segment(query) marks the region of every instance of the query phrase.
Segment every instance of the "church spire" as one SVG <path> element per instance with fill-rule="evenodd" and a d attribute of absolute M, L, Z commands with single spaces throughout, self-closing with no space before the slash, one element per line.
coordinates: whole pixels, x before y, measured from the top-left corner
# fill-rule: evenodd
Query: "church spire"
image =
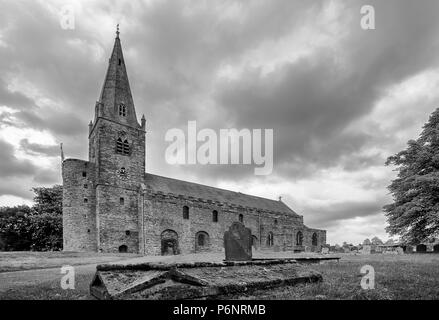
<path fill-rule="evenodd" d="M 116 36 L 106 75 L 98 103 L 97 117 L 101 116 L 136 128 L 140 127 L 137 119 L 133 100 L 131 92 L 120 40 L 119 23 L 117 26 Z"/>

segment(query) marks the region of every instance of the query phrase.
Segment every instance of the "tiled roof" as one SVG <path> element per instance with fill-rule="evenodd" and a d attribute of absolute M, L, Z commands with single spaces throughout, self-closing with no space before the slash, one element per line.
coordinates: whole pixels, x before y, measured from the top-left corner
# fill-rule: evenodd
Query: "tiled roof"
<path fill-rule="evenodd" d="M 260 208 L 260 209 L 297 215 L 294 211 L 281 201 L 278 201 L 250 195 L 218 188 L 166 177 L 145 173 L 145 183 L 147 188 L 151 188 L 155 192 L 159 191 L 165 193 L 165 194 L 170 193 L 177 195 L 181 195 L 226 203 L 230 203 L 239 206 L 255 208 Z"/>

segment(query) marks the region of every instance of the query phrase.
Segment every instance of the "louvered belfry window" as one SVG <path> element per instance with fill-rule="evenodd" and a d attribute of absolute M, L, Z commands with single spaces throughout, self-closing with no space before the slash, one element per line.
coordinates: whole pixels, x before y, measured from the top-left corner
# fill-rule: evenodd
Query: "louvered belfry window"
<path fill-rule="evenodd" d="M 128 142 L 129 141 L 125 139 L 123 143 L 123 154 L 125 155 L 129 155 L 130 151 L 130 147 Z"/>
<path fill-rule="evenodd" d="M 123 150 L 124 148 L 123 143 L 121 138 L 119 138 L 116 143 L 116 153 L 123 154 Z"/>
<path fill-rule="evenodd" d="M 119 116 L 121 116 L 125 117 L 127 112 L 126 111 L 126 106 L 124 104 L 120 104 L 119 107 Z"/>

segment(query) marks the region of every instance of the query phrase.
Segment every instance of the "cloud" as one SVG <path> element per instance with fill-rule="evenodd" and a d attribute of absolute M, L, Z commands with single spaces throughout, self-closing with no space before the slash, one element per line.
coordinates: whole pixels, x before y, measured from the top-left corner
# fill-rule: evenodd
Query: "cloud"
<path fill-rule="evenodd" d="M 387 200 L 385 187 L 394 176 L 380 173 L 386 158 L 404 146 L 406 140 L 415 136 L 439 100 L 439 74 L 438 1 L 425 0 L 418 4 L 408 0 L 369 1 L 376 11 L 376 30 L 365 31 L 360 28 L 360 11 L 363 1 L 225 1 L 152 1 L 148 2 L 116 1 L 75 2 L 76 26 L 75 30 L 62 30 L 58 13 L 63 3 L 56 1 L 5 1 L 0 12 L 0 135 L 5 141 L 0 140 L 0 193 L 30 198 L 26 190 L 35 183 L 49 184 L 59 181 L 57 170 L 51 168 L 59 151 L 58 143 L 63 142 L 66 157 L 87 158 L 87 122 L 94 117 L 95 101 L 99 95 L 113 42 L 115 23 L 121 22 L 121 38 L 137 112 L 147 114 L 147 171 L 214 185 L 233 185 L 235 189 L 244 192 L 248 190 L 276 198 L 272 190 L 284 195 L 294 209 L 304 215 L 310 226 L 326 227 L 339 238 L 343 235 L 336 230 L 346 221 L 356 233 L 361 223 L 368 223 L 378 231 L 380 208 Z M 165 132 L 172 128 L 186 128 L 188 120 L 196 120 L 199 128 L 258 128 L 274 130 L 274 171 L 270 177 L 254 177 L 254 166 L 172 166 L 165 163 Z M 31 139 L 30 130 L 44 133 L 44 139 Z M 320 189 L 329 180 L 324 192 Z"/>
<path fill-rule="evenodd" d="M 24 160 L 19 159 L 14 156 L 14 147 L 10 144 L 0 139 L 0 151 L 1 149 L 0 158 L 0 176 L 2 179 L 16 176 L 20 176 L 29 175 L 35 173 L 37 169 L 30 161 Z"/>
<path fill-rule="evenodd" d="M 45 155 L 49 157 L 53 157 L 61 155 L 60 154 L 60 147 L 56 145 L 44 145 L 36 143 L 30 143 L 28 139 L 22 139 L 20 142 L 20 146 L 25 152 L 30 154 Z"/>

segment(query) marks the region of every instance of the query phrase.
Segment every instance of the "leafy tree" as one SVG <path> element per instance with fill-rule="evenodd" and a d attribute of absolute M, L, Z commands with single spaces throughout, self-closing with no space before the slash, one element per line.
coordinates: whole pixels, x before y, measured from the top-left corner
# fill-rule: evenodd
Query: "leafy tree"
<path fill-rule="evenodd" d="M 35 203 L 33 207 L 23 206 L 0 208 L 0 250 L 13 251 L 29 251 L 27 250 L 40 251 L 58 250 L 62 249 L 62 186 L 55 186 L 51 188 L 33 188 L 35 195 L 34 199 Z"/>
<path fill-rule="evenodd" d="M 37 187 L 32 189 L 35 194 L 34 200 L 35 204 L 33 208 L 37 214 L 42 214 L 44 213 L 62 215 L 62 185 L 55 185 L 49 188 L 45 187 Z"/>
<path fill-rule="evenodd" d="M 389 239 L 384 243 L 387 245 L 391 245 L 395 244 L 395 241 L 391 238 Z"/>
<path fill-rule="evenodd" d="M 388 158 L 385 165 L 395 165 L 398 176 L 392 182 L 388 188 L 393 196 L 393 203 L 384 206 L 384 210 L 389 225 L 385 228 L 390 235 L 400 235 L 402 240 L 405 242 L 413 244 L 426 241 L 439 233 L 439 108 L 432 113 L 428 122 L 424 125 L 423 130 L 420 136 L 417 140 L 410 140 L 406 149 Z"/>

